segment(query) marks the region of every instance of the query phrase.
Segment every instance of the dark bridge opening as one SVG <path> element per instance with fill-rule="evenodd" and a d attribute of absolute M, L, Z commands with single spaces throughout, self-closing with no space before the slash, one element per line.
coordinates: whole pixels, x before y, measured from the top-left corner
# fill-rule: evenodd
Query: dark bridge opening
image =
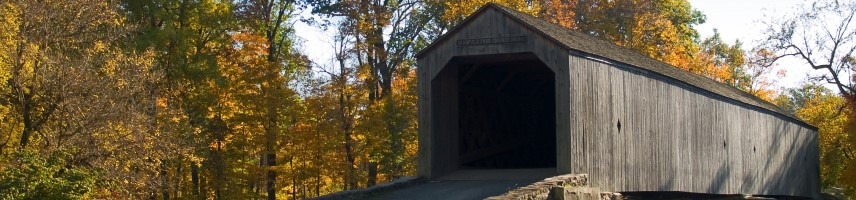
<path fill-rule="evenodd" d="M 553 72 L 533 54 L 507 55 L 482 56 L 474 59 L 461 59 L 457 69 L 458 81 L 457 87 L 458 93 L 458 161 L 460 169 L 485 169 L 556 168 L 555 81 Z"/>

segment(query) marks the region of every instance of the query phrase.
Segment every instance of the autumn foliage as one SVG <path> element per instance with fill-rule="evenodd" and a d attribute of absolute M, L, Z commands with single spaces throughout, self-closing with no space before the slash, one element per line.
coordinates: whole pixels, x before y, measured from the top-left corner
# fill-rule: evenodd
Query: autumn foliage
<path fill-rule="evenodd" d="M 438 1 L 402 0 L 397 1 L 315 0 L 293 1 L 259 0 L 218 1 L 210 0 L 101 1 L 95 0 L 56 1 L 0 0 L 0 187 L 0 199 L 304 199 L 341 191 L 368 187 L 402 177 L 415 175 L 417 151 L 417 96 L 414 54 L 487 2 L 497 3 L 612 42 L 658 60 L 732 86 L 788 108 L 798 116 L 820 127 L 824 183 L 828 187 L 844 185 L 852 190 L 856 182 L 852 162 L 852 109 L 839 109 L 844 105 L 854 105 L 851 98 L 842 98 L 827 91 L 810 88 L 777 96 L 766 77 L 779 54 L 771 47 L 743 51 L 741 42 L 727 43 L 716 34 L 702 39 L 694 28 L 706 18 L 685 0 L 538 0 L 534 1 L 490 0 Z M 332 32 L 333 61 L 310 60 L 300 49 L 305 49 L 294 33 L 298 20 Z"/>

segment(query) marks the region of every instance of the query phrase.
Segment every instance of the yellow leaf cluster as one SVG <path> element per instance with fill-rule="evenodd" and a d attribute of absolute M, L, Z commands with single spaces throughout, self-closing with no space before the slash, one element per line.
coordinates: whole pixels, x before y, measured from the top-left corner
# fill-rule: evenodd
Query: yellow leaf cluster
<path fill-rule="evenodd" d="M 444 21 L 451 22 L 454 24 L 458 23 L 484 5 L 488 3 L 494 3 L 520 11 L 529 14 L 537 16 L 541 11 L 541 7 L 539 3 L 533 3 L 532 1 L 518 0 L 463 0 L 459 1 L 444 1 L 446 10 L 441 17 Z"/>
<path fill-rule="evenodd" d="M 11 76 L 12 66 L 14 62 L 13 55 L 15 52 L 18 40 L 17 35 L 20 22 L 17 17 L 19 11 L 12 3 L 0 3 L 0 82 L 6 82 Z M 7 89 L 4 84 L 0 84 L 0 93 Z"/>
<path fill-rule="evenodd" d="M 851 196 L 856 186 L 856 181 L 853 177 L 856 166 L 856 162 L 853 158 L 853 149 L 856 144 L 856 138 L 852 137 L 853 127 L 851 126 L 853 113 L 852 109 L 848 108 L 848 101 L 843 97 L 832 94 L 828 91 L 810 90 L 802 93 L 803 105 L 797 109 L 795 114 L 802 119 L 818 127 L 818 142 L 820 153 L 820 168 L 822 184 L 824 188 L 835 187 L 840 187 L 848 191 Z"/>

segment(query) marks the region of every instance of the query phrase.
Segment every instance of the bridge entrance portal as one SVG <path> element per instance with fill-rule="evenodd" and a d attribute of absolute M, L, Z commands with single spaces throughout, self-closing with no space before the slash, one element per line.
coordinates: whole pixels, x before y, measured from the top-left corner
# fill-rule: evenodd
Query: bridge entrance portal
<path fill-rule="evenodd" d="M 451 169 L 505 169 L 556 168 L 556 102 L 554 73 L 532 53 L 524 54 L 502 54 L 482 56 L 455 57 L 432 82 L 434 90 L 432 100 L 437 105 L 434 109 L 439 117 L 438 122 L 453 122 L 458 127 L 436 124 L 439 131 L 435 141 L 453 140 L 442 142 L 452 146 L 431 145 L 435 148 L 449 148 L 444 150 L 447 156 L 437 156 L 436 159 L 450 159 L 434 163 L 443 163 L 452 164 Z"/>

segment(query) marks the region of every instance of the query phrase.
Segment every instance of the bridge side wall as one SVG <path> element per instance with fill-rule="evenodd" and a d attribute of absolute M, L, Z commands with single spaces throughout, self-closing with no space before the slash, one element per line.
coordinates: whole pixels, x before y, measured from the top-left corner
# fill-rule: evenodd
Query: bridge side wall
<path fill-rule="evenodd" d="M 569 173 L 588 173 L 591 178 L 591 185 L 609 191 L 678 191 L 702 193 L 780 195 L 818 197 L 819 193 L 818 145 L 816 131 L 782 115 L 736 102 L 662 76 L 620 64 L 570 55 L 570 135 L 572 156 L 568 164 L 572 166 Z"/>

